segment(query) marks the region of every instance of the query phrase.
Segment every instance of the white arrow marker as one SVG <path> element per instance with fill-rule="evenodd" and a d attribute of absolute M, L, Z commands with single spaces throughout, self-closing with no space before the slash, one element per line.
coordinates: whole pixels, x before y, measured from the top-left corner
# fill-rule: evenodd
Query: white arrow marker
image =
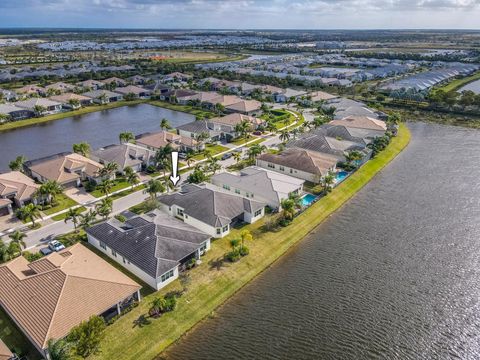
<path fill-rule="evenodd" d="M 177 176 L 178 164 L 178 152 L 171 152 L 172 168 L 172 175 L 170 176 L 170 180 L 175 187 L 176 185 L 180 179 L 180 176 Z"/>

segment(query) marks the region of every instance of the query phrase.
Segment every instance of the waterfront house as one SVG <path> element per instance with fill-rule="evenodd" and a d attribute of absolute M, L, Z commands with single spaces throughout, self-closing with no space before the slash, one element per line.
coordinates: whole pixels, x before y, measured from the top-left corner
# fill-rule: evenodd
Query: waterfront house
<path fill-rule="evenodd" d="M 33 196 L 39 187 L 31 178 L 18 171 L 12 171 L 10 172 L 0 174 L 0 216 L 12 213 L 12 206 L 19 208 L 31 202 L 37 201 L 33 197 Z"/>
<path fill-rule="evenodd" d="M 89 91 L 82 94 L 84 96 L 91 98 L 94 102 L 99 104 L 103 104 L 120 101 L 123 100 L 123 95 L 118 93 L 107 90 L 92 90 L 94 91 Z"/>
<path fill-rule="evenodd" d="M 177 129 L 178 134 L 184 137 L 193 139 L 197 139 L 199 135 L 204 134 L 208 135 L 207 141 L 219 141 L 223 139 L 230 140 L 235 137 L 234 127 L 231 125 L 224 125 L 220 123 L 212 122 L 208 120 L 199 120 L 178 126 Z"/>
<path fill-rule="evenodd" d="M 258 128 L 258 126 L 262 125 L 266 122 L 263 119 L 238 113 L 232 113 L 225 116 L 213 118 L 208 120 L 210 122 L 221 125 L 229 126 L 233 128 L 237 125 L 245 121 L 251 124 L 251 129 L 253 130 Z M 232 135 L 236 135 L 233 132 Z"/>
<path fill-rule="evenodd" d="M 114 84 L 115 86 L 122 87 L 127 85 L 127 82 L 124 80 L 120 78 L 116 77 L 111 77 L 100 81 L 106 85 L 110 85 Z"/>
<path fill-rule="evenodd" d="M 105 85 L 104 83 L 99 81 L 93 80 L 86 80 L 77 83 L 77 86 L 82 88 L 88 91 L 97 90 L 101 89 L 106 86 Z"/>
<path fill-rule="evenodd" d="M 183 222 L 157 210 L 144 215 L 131 217 L 125 222 L 121 222 L 114 218 L 86 229 L 88 242 L 92 245 L 148 284 L 154 289 L 159 290 L 176 279 L 181 271 L 185 269 L 189 262 L 199 260 L 200 256 L 210 249 L 210 236 Z"/>
<path fill-rule="evenodd" d="M 62 251 L 53 253 L 39 260 L 30 263 L 22 256 L 0 266 L 0 305 L 8 315 L 42 355 L 48 358 L 48 340 L 53 339 L 61 339 L 67 336 L 71 329 L 94 315 L 100 315 L 108 320 L 136 301 L 140 300 L 140 285 L 109 264 L 84 246 L 78 243 Z"/>
<path fill-rule="evenodd" d="M 228 112 L 235 112 L 251 116 L 260 115 L 262 111 L 261 110 L 261 102 L 260 102 L 256 100 L 241 100 L 241 101 L 228 105 L 225 106 L 225 111 Z"/>
<path fill-rule="evenodd" d="M 0 114 L 5 116 L 8 118 L 4 120 L 0 120 L 0 122 L 13 121 L 15 121 L 33 117 L 35 116 L 35 112 L 31 110 L 27 109 L 21 108 L 12 104 L 7 103 L 5 104 L 0 104 Z"/>
<path fill-rule="evenodd" d="M 159 96 L 160 100 L 162 100 L 172 102 L 178 102 L 178 99 L 181 99 L 197 94 L 195 91 L 187 89 L 170 89 L 170 90 L 163 92 L 161 92 Z"/>
<path fill-rule="evenodd" d="M 75 88 L 75 86 L 74 85 L 62 82 L 56 82 L 56 83 L 49 85 L 48 84 L 45 88 L 48 94 L 49 92 L 49 90 L 56 92 L 64 93 L 67 92 L 72 92 Z"/>
<path fill-rule="evenodd" d="M 209 108 L 214 109 L 219 105 L 221 105 L 224 107 L 241 102 L 244 100 L 235 95 L 218 95 L 218 96 L 208 100 L 204 102 Z"/>
<path fill-rule="evenodd" d="M 83 106 L 87 106 L 92 104 L 93 100 L 89 97 L 73 93 L 66 93 L 59 95 L 51 96 L 50 99 L 51 100 L 61 103 L 63 108 L 68 109 L 77 109 Z M 78 101 L 78 105 L 74 104 Z"/>
<path fill-rule="evenodd" d="M 220 238 L 226 236 L 230 231 L 231 227 L 238 223 L 253 223 L 263 217 L 266 204 L 251 198 L 246 198 L 239 195 L 225 193 L 212 185 L 205 184 L 199 185 L 189 184 L 182 187 L 181 191 L 177 193 L 161 195 L 158 199 L 161 204 L 161 210 L 166 212 L 171 216 L 176 217 L 182 220 L 186 223 L 216 238 Z"/>
<path fill-rule="evenodd" d="M 329 155 L 303 149 L 289 148 L 278 154 L 265 153 L 258 156 L 256 160 L 256 165 L 263 168 L 290 175 L 290 176 L 314 183 L 320 183 L 321 179 L 331 171 L 335 171 L 338 160 L 337 158 Z"/>
<path fill-rule="evenodd" d="M 191 102 L 196 102 L 200 105 L 206 102 L 219 96 L 219 94 L 215 92 L 211 92 L 199 91 L 201 92 L 196 92 L 192 94 L 190 93 L 184 93 L 180 95 L 182 96 L 177 96 L 177 102 L 180 104 L 185 105 Z"/>
<path fill-rule="evenodd" d="M 42 96 L 46 94 L 46 92 L 45 88 L 35 85 L 27 85 L 15 90 L 19 94 L 27 95 L 31 95 Z"/>
<path fill-rule="evenodd" d="M 121 144 L 114 144 L 91 151 L 90 158 L 101 164 L 112 163 L 117 163 L 119 172 L 123 172 L 126 167 L 131 167 L 135 172 L 139 172 L 144 168 L 152 164 L 155 156 L 155 151 L 146 148 L 135 144 L 127 143 Z"/>
<path fill-rule="evenodd" d="M 53 114 L 60 112 L 62 109 L 62 103 L 43 98 L 31 98 L 29 99 L 15 102 L 14 105 L 20 108 L 27 109 L 25 110 L 33 111 L 36 115 L 40 115 Z M 44 109 L 40 113 L 39 109 Z"/>
<path fill-rule="evenodd" d="M 88 180 L 89 181 L 99 182 L 102 180 L 99 175 L 99 171 L 103 168 L 103 165 L 91 159 L 85 157 L 80 154 L 65 152 L 38 159 L 25 162 L 24 166 L 27 174 L 37 181 L 42 182 L 49 180 L 57 181 L 61 185 L 66 188 L 80 186 L 82 181 Z"/>
<path fill-rule="evenodd" d="M 299 179 L 288 175 L 268 170 L 263 168 L 252 166 L 241 170 L 239 175 L 225 172 L 211 176 L 211 183 L 223 189 L 248 198 L 254 198 L 258 201 L 265 203 L 272 209 L 277 210 L 281 209 L 281 201 L 288 198 L 293 195 L 299 195 L 302 193 L 304 180 Z"/>
<path fill-rule="evenodd" d="M 192 137 L 188 137 L 167 131 L 160 131 L 154 132 L 141 134 L 136 137 L 136 144 L 145 147 L 150 150 L 155 151 L 168 145 L 169 145 L 175 150 L 184 152 L 193 151 L 199 151 L 204 149 L 204 145 Z"/>
<path fill-rule="evenodd" d="M 131 94 L 136 98 L 140 98 L 144 99 L 150 97 L 151 93 L 150 91 L 141 87 L 132 85 L 128 85 L 124 87 L 116 87 L 115 92 L 122 94 L 124 97 L 129 94 Z"/>

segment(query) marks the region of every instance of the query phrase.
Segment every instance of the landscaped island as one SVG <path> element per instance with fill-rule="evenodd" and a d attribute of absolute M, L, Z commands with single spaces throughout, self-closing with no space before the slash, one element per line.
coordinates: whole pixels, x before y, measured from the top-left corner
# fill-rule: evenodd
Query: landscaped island
<path fill-rule="evenodd" d="M 406 147 L 410 140 L 410 133 L 406 125 L 401 124 L 397 136 L 393 138 L 389 146 L 348 178 L 328 195 L 322 198 L 293 220 L 291 225 L 274 232 L 265 230 L 264 220 L 231 231 L 228 236 L 215 241 L 215 245 L 202 259 L 203 264 L 190 272 L 190 280 L 187 284 L 176 281 L 159 292 L 147 296 L 140 302 L 139 306 L 107 328 L 106 335 L 101 344 L 101 352 L 94 357 L 100 359 L 150 359 L 154 358 L 204 318 L 213 314 L 214 310 L 244 286 L 318 226 L 322 221 L 348 201 L 353 196 Z M 160 319 L 148 319 L 148 313 L 153 299 L 159 295 L 178 290 L 184 290 L 184 294 L 178 300 L 176 311 L 164 314 Z M 251 232 L 254 240 L 249 243 L 250 255 L 233 264 L 223 261 L 224 253 L 230 250 L 230 240 L 239 237 L 240 232 L 246 229 Z"/>

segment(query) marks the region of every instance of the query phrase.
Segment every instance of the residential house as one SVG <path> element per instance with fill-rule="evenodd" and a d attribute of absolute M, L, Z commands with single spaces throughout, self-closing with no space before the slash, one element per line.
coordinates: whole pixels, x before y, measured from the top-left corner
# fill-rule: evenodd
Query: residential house
<path fill-rule="evenodd" d="M 224 107 L 240 102 L 244 100 L 239 97 L 235 95 L 218 95 L 218 96 L 208 100 L 204 102 L 208 107 L 212 109 L 216 108 L 216 106 L 220 104 Z"/>
<path fill-rule="evenodd" d="M 8 315 L 42 355 L 48 358 L 48 340 L 53 339 L 61 339 L 66 337 L 72 328 L 87 320 L 94 315 L 100 315 L 108 320 L 136 301 L 140 300 L 140 285 L 109 264 L 84 246 L 79 243 L 59 252 L 55 252 L 39 260 L 30 263 L 22 256 L 0 266 L 0 305 Z"/>
<path fill-rule="evenodd" d="M 12 213 L 12 206 L 19 208 L 28 203 L 35 202 L 34 195 L 39 187 L 31 178 L 18 171 L 13 171 L 0 174 L 0 216 Z"/>
<path fill-rule="evenodd" d="M 213 118 L 207 121 L 218 124 L 223 125 L 231 126 L 233 129 L 236 125 L 245 121 L 251 124 L 252 131 L 258 128 L 258 126 L 262 125 L 266 122 L 263 119 L 251 116 L 240 114 L 242 113 L 232 113 L 225 116 Z"/>
<path fill-rule="evenodd" d="M 171 216 L 176 217 L 182 220 L 186 223 L 216 238 L 220 238 L 226 236 L 230 231 L 231 227 L 238 223 L 244 222 L 249 223 L 253 223 L 264 216 L 264 209 L 266 204 L 251 198 L 255 196 L 252 192 L 248 198 L 233 194 L 228 194 L 211 185 L 206 184 L 200 185 L 188 184 L 190 185 L 184 185 L 179 193 L 161 195 L 158 199 L 161 204 L 161 210 L 166 212 Z"/>
<path fill-rule="evenodd" d="M 77 86 L 87 90 L 89 91 L 102 89 L 105 85 L 104 83 L 96 80 L 86 80 L 77 83 Z"/>
<path fill-rule="evenodd" d="M 11 351 L 1 339 L 0 340 L 0 360 L 15 360 L 16 358 Z"/>
<path fill-rule="evenodd" d="M 159 81 L 156 81 L 143 85 L 144 88 L 150 91 L 152 95 L 158 95 L 160 96 L 165 94 L 171 89 L 170 86 L 166 85 Z"/>
<path fill-rule="evenodd" d="M 125 143 L 121 144 L 114 144 L 91 151 L 90 158 L 101 164 L 112 163 L 117 163 L 119 172 L 123 172 L 126 167 L 131 167 L 136 172 L 140 172 L 144 168 L 152 164 L 155 156 L 155 152 L 144 147 L 129 143 Z"/>
<path fill-rule="evenodd" d="M 115 92 L 122 94 L 124 97 L 129 94 L 134 94 L 132 95 L 136 98 L 146 98 L 150 97 L 151 93 L 150 90 L 145 89 L 141 87 L 132 85 L 128 85 L 124 87 L 116 87 Z"/>
<path fill-rule="evenodd" d="M 95 103 L 104 104 L 112 102 L 115 102 L 123 100 L 123 95 L 118 93 L 107 90 L 92 90 L 94 91 L 89 91 L 82 94 L 84 96 L 91 98 Z"/>
<path fill-rule="evenodd" d="M 179 135 L 184 137 L 193 139 L 197 139 L 199 135 L 204 134 L 208 135 L 207 141 L 219 141 L 225 139 L 228 141 L 235 138 L 234 126 L 217 123 L 207 120 L 199 120 L 184 124 L 177 127 L 177 131 Z"/>
<path fill-rule="evenodd" d="M 185 223 L 157 210 L 141 216 L 130 217 L 124 224 L 114 218 L 86 229 L 88 242 L 92 245 L 148 284 L 154 289 L 158 290 L 175 280 L 188 263 L 200 259 L 201 255 L 210 249 L 210 236 Z"/>
<path fill-rule="evenodd" d="M 252 197 L 259 201 L 266 203 L 272 209 L 277 210 L 281 209 L 281 204 L 282 200 L 287 199 L 293 195 L 299 195 L 302 193 L 304 180 L 262 168 L 253 166 L 241 170 L 239 175 L 225 172 L 211 176 L 211 183 L 223 189 L 245 197 Z"/>
<path fill-rule="evenodd" d="M 25 86 L 15 90 L 18 94 L 31 95 L 42 96 L 46 94 L 46 92 L 45 88 L 35 85 L 27 85 Z"/>
<path fill-rule="evenodd" d="M 82 181 L 88 180 L 90 181 L 99 182 L 102 180 L 99 173 L 103 166 L 99 163 L 91 159 L 85 157 L 79 154 L 66 152 L 42 158 L 25 162 L 24 166 L 27 174 L 39 182 L 44 182 L 48 180 L 54 180 L 66 188 L 80 186 Z"/>
<path fill-rule="evenodd" d="M 35 116 L 35 112 L 31 110 L 22 108 L 14 105 L 12 104 L 6 103 L 8 104 L 0 104 L 0 115 L 3 115 L 8 118 L 4 120 L 0 119 L 0 123 L 6 121 L 15 121 L 33 117 Z"/>
<path fill-rule="evenodd" d="M 195 138 L 189 137 L 166 131 L 158 131 L 160 132 L 146 133 L 136 136 L 136 144 L 145 147 L 150 150 L 155 151 L 168 145 L 169 145 L 175 150 L 183 152 L 194 151 L 194 152 L 199 151 L 204 149 L 204 145 L 198 142 Z"/>
<path fill-rule="evenodd" d="M 11 101 L 15 101 L 18 99 L 18 95 L 13 91 L 12 90 L 0 89 L 0 99 L 11 102 Z"/>
<path fill-rule="evenodd" d="M 275 102 L 279 102 L 284 103 L 291 100 L 292 99 L 296 100 L 307 94 L 307 92 L 306 91 L 302 91 L 296 90 L 290 88 L 286 88 L 282 93 L 278 93 L 274 95 Z"/>
<path fill-rule="evenodd" d="M 114 84 L 114 85 L 119 87 L 123 87 L 127 85 L 127 82 L 124 80 L 120 78 L 116 77 L 111 77 L 100 81 L 106 85 L 110 85 Z"/>
<path fill-rule="evenodd" d="M 261 108 L 262 103 L 256 100 L 241 100 L 239 102 L 225 106 L 225 111 L 228 112 L 235 112 L 251 116 L 260 115 L 262 111 Z"/>
<path fill-rule="evenodd" d="M 206 102 L 219 96 L 219 94 L 215 92 L 209 92 L 202 91 L 198 92 L 193 93 L 195 94 L 185 93 L 180 95 L 182 96 L 177 97 L 177 102 L 180 104 L 185 105 L 191 102 L 197 102 L 199 106 L 200 105 Z"/>
<path fill-rule="evenodd" d="M 48 84 L 45 88 L 48 94 L 50 89 L 50 91 L 51 91 L 63 93 L 68 92 L 72 92 L 75 88 L 75 86 L 74 85 L 63 82 L 56 82 L 56 83 L 49 85 Z"/>
<path fill-rule="evenodd" d="M 138 75 L 135 75 L 128 78 L 127 79 L 129 83 L 136 85 L 144 85 L 151 81 L 149 78 Z"/>
<path fill-rule="evenodd" d="M 14 105 L 20 108 L 26 109 L 33 112 L 37 115 L 55 114 L 62 110 L 62 103 L 43 98 L 31 98 L 29 99 L 15 102 Z M 39 109 L 45 109 L 40 112 Z"/>
<path fill-rule="evenodd" d="M 302 149 L 290 148 L 278 154 L 267 153 L 259 155 L 256 160 L 256 165 L 265 169 L 267 169 L 290 175 L 290 176 L 314 183 L 320 183 L 321 179 L 331 171 L 335 171 L 338 160 L 336 157 L 312 151 Z"/>
<path fill-rule="evenodd" d="M 321 91 L 316 91 L 304 96 L 306 97 L 300 101 L 306 106 L 310 106 L 330 100 L 338 98 L 338 96 L 334 95 Z"/>
<path fill-rule="evenodd" d="M 161 100 L 172 102 L 178 102 L 179 97 L 180 99 L 194 95 L 198 92 L 194 92 L 196 91 L 185 89 L 171 89 L 165 92 L 159 94 L 160 101 Z"/>
<path fill-rule="evenodd" d="M 83 106 L 87 106 L 92 104 L 93 100 L 89 97 L 86 96 L 73 93 L 66 93 L 59 95 L 51 96 L 50 99 L 51 100 L 61 103 L 63 108 L 68 109 L 77 109 Z M 78 105 L 74 103 L 78 101 Z"/>
<path fill-rule="evenodd" d="M 175 82 L 180 81 L 185 82 L 192 78 L 192 75 L 190 75 L 178 72 L 174 72 L 169 74 L 168 74 L 163 77 L 163 82 Z"/>

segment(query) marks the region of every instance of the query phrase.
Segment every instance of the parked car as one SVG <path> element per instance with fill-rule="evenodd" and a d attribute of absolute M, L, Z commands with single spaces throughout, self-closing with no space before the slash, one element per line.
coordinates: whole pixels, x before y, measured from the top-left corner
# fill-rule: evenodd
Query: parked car
<path fill-rule="evenodd" d="M 179 158 L 181 159 L 185 159 L 187 158 L 187 154 L 185 153 L 180 152 L 178 155 Z"/>
<path fill-rule="evenodd" d="M 40 253 L 45 256 L 46 256 L 52 253 L 52 251 L 49 247 L 45 247 L 45 248 L 40 249 Z"/>
<path fill-rule="evenodd" d="M 221 158 L 221 160 L 226 160 L 232 157 L 232 154 L 231 153 L 228 153 L 224 154 Z"/>
<path fill-rule="evenodd" d="M 262 135 L 262 132 L 260 131 L 255 131 L 254 130 L 253 135 L 259 136 Z"/>
<path fill-rule="evenodd" d="M 56 240 L 51 240 L 53 241 L 50 241 L 48 246 L 50 250 L 57 252 L 62 250 L 66 248 L 65 247 L 63 244 Z"/>

